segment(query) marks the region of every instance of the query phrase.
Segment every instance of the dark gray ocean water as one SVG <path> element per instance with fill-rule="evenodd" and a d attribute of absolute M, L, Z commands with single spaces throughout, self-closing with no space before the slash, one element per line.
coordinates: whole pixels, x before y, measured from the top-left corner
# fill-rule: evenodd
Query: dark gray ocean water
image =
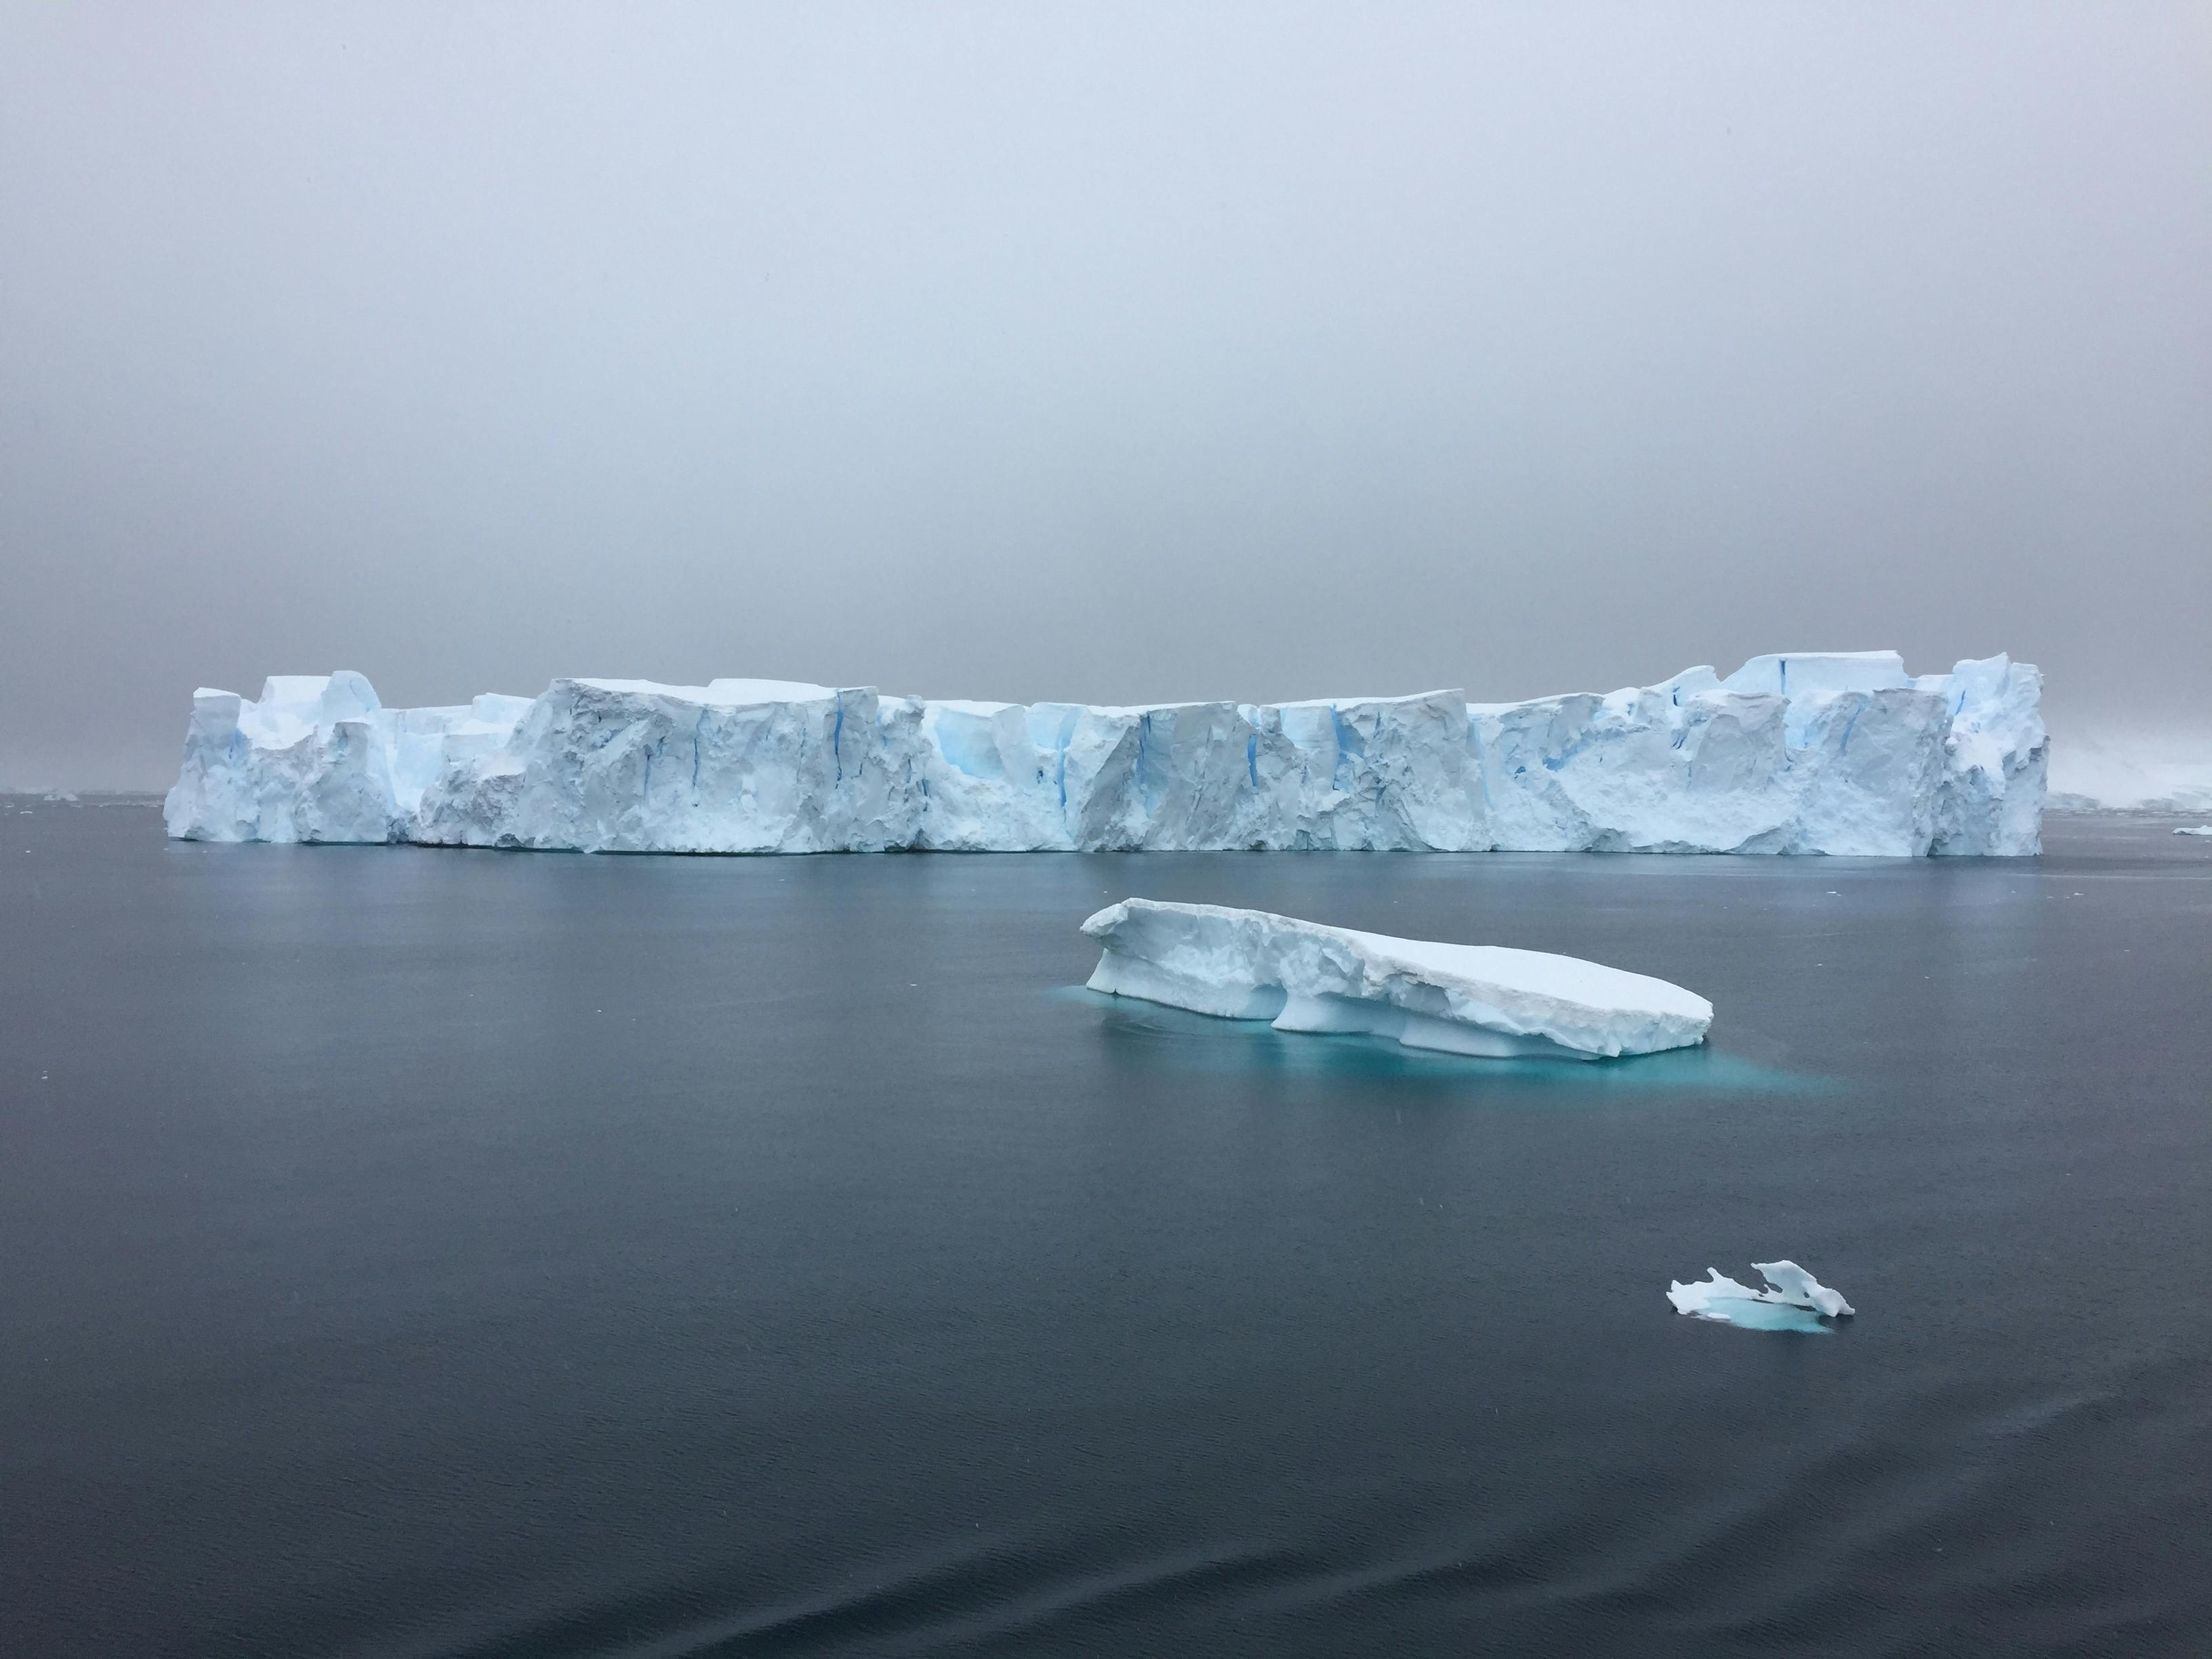
<path fill-rule="evenodd" d="M 2212 1638 L 2212 845 L 2148 823 L 2052 819 L 2042 860 L 1993 862 L 1514 855 L 904 856 L 690 860 L 167 844 L 152 810 L 7 803 L 0 851 L 0 1651 L 38 1656 L 2192 1654 Z M 1565 951 L 1685 982 L 1719 1010 L 1707 1051 L 1596 1066 L 1446 1060 L 1349 1038 L 1295 1037 L 1089 995 L 1083 916 L 1128 894 L 1256 906 L 1376 931 Z M 1746 1332 L 1672 1315 L 1667 1281 L 1791 1255 L 1851 1297 L 1859 1317 L 1819 1336 Z"/>

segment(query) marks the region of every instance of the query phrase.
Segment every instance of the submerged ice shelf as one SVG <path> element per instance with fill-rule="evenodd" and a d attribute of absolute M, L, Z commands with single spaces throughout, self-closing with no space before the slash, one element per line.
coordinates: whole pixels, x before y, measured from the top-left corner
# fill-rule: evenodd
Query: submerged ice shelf
<path fill-rule="evenodd" d="M 1090 916 L 1082 930 L 1103 947 L 1089 988 L 1235 1019 L 1270 1022 L 1278 1031 L 1375 1034 L 1413 1048 L 1483 1057 L 1594 1060 L 1692 1046 L 1702 1041 L 1713 1017 L 1709 1001 L 1669 982 L 1573 957 L 1517 949 L 1405 939 L 1345 929 L 1253 910 L 1132 898 Z"/>
<path fill-rule="evenodd" d="M 360 673 L 269 678 L 257 700 L 212 689 L 198 691 L 166 822 L 173 837 L 214 841 L 386 842 L 629 852 L 1346 849 L 2025 854 L 2039 851 L 2046 755 L 2038 670 L 1999 656 L 1916 678 L 1893 652 L 1761 656 L 1725 678 L 1698 667 L 1653 687 L 1473 705 L 1458 691 L 1261 705 L 1206 702 L 1126 708 L 927 700 L 799 683 L 721 678 L 699 687 L 613 679 L 558 678 L 538 698 L 487 695 L 453 707 L 388 710 Z"/>

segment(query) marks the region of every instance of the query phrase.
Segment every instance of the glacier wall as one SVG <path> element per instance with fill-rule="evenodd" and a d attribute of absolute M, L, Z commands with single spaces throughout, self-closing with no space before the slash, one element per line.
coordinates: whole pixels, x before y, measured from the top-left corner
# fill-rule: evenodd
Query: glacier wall
<path fill-rule="evenodd" d="M 896 850 L 1573 850 L 1859 854 L 2031 854 L 2039 851 L 2047 749 L 2038 669 L 1998 656 L 1915 678 L 1893 652 L 1760 656 L 1724 679 L 1700 666 L 1653 687 L 1474 705 L 1456 691 L 1258 705 L 1208 702 L 1126 708 L 927 700 L 790 682 L 720 679 L 701 687 L 609 679 L 557 679 L 537 699 L 488 695 L 456 707 L 387 710 L 360 673 L 269 678 L 257 700 L 210 689 L 196 693 L 179 776 L 165 805 L 171 836 L 211 841 L 381 842 L 619 852 L 781 853 Z"/>

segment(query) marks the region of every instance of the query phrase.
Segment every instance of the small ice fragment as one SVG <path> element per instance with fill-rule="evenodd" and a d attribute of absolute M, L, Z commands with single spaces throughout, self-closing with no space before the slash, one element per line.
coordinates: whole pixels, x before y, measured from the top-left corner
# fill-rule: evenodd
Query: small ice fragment
<path fill-rule="evenodd" d="M 1753 1265 L 1772 1288 L 1758 1291 L 1708 1267 L 1708 1280 L 1690 1283 L 1671 1282 L 1667 1297 L 1678 1313 L 1753 1328 L 1823 1331 L 1828 1329 L 1820 1318 L 1850 1316 L 1855 1311 L 1839 1293 L 1824 1285 L 1793 1261 L 1783 1261 Z"/>
<path fill-rule="evenodd" d="M 2180 836 L 2207 837 L 2212 837 L 2212 823 L 2202 825 L 2176 828 L 2172 833 Z"/>

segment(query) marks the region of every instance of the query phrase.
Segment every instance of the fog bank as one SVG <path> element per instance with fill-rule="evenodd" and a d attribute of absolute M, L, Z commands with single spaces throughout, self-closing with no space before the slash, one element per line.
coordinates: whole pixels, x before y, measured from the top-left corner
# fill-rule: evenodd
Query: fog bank
<path fill-rule="evenodd" d="M 2204 7 L 1415 7 L 419 8 L 10 8 L 0 21 L 0 787 L 162 787 L 198 684 L 254 692 L 266 673 L 361 669 L 393 704 L 541 690 L 555 674 L 786 677 L 939 696 L 1110 702 L 1464 690 L 1483 700 L 1638 684 L 1764 651 L 1897 647 L 1920 672 L 2002 649 L 2044 666 L 2056 733 L 2203 729 L 2212 689 L 2212 12 Z"/>

